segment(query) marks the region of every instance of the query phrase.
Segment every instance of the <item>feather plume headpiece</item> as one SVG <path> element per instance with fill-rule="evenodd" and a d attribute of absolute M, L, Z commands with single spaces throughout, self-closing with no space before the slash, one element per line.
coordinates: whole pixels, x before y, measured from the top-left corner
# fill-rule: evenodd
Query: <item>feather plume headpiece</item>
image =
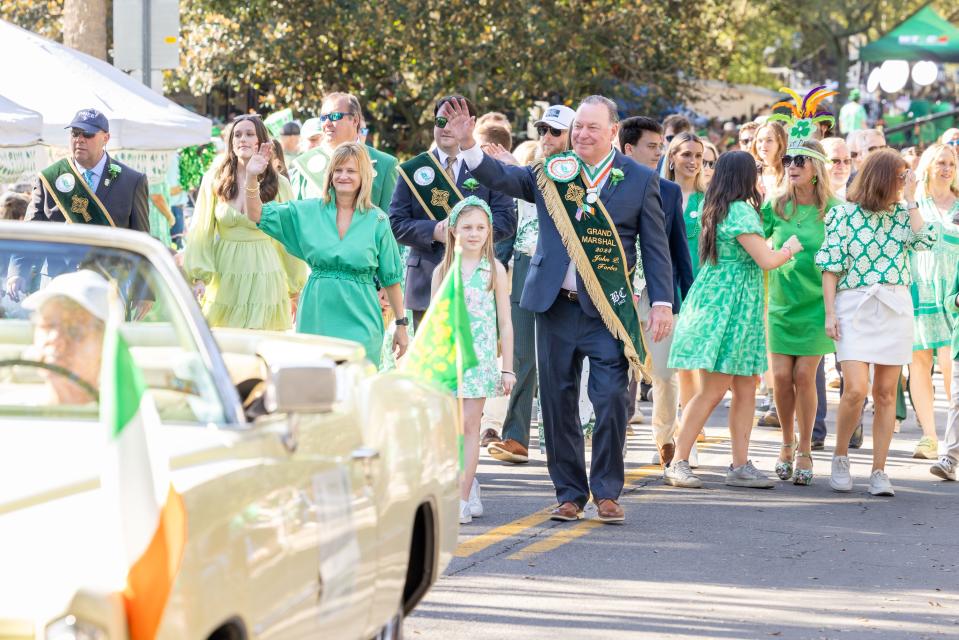
<path fill-rule="evenodd" d="M 782 107 L 789 109 L 790 113 L 775 113 L 768 118 L 769 121 L 781 121 L 786 128 L 788 133 L 788 142 L 786 156 L 804 155 L 818 159 L 824 162 L 828 160 L 823 155 L 803 146 L 806 141 L 812 139 L 817 125 L 822 122 L 834 123 L 835 119 L 829 112 L 819 111 L 818 106 L 824 100 L 839 93 L 835 91 L 830 91 L 823 85 L 813 89 L 801 98 L 797 92 L 789 88 L 783 88 L 779 89 L 792 97 L 794 102 L 782 101 L 771 106 L 773 110 Z"/>

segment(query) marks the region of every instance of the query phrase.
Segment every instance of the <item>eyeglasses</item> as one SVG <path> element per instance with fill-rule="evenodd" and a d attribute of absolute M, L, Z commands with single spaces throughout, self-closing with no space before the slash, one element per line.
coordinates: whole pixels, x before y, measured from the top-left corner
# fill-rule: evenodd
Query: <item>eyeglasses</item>
<path fill-rule="evenodd" d="M 96 133 L 90 133 L 74 127 L 71 131 L 71 137 L 74 138 L 82 137 L 86 139 L 91 139 L 95 137 Z"/>
<path fill-rule="evenodd" d="M 905 180 L 909 174 L 911 170 L 907 169 L 906 170 L 899 174 L 897 174 L 897 178 L 900 180 Z"/>
<path fill-rule="evenodd" d="M 947 141 L 944 143 L 951 146 L 959 146 L 959 139 L 955 139 Z"/>
<path fill-rule="evenodd" d="M 713 160 L 703 160 L 702 166 L 706 169 L 713 169 L 717 161 Z"/>
<path fill-rule="evenodd" d="M 746 138 L 741 138 L 739 141 L 739 145 L 741 148 L 744 147 L 748 147 L 750 146 L 752 142 L 752 138 L 748 137 L 744 137 Z"/>
<path fill-rule="evenodd" d="M 852 158 L 839 159 L 841 158 L 830 158 L 829 162 L 833 165 L 842 165 L 851 166 L 852 162 Z"/>
<path fill-rule="evenodd" d="M 564 133 L 563 130 L 557 129 L 552 127 L 545 124 L 541 124 L 536 126 L 537 133 L 540 137 L 544 137 L 549 134 L 555 137 L 559 137 Z"/>
<path fill-rule="evenodd" d="M 664 136 L 665 141 L 667 144 L 671 142 L 675 136 L 674 134 L 669 134 Z"/>
<path fill-rule="evenodd" d="M 888 148 L 887 145 L 878 145 L 876 146 L 872 146 L 867 148 L 867 154 L 870 154 L 878 150 L 884 149 Z"/>
<path fill-rule="evenodd" d="M 785 168 L 794 165 L 795 167 L 800 169 L 804 167 L 806 162 L 806 157 L 802 155 L 794 156 L 787 156 L 789 155 L 781 157 L 782 166 Z"/>
<path fill-rule="evenodd" d="M 319 117 L 320 122 L 324 123 L 328 120 L 332 122 L 336 122 L 340 120 L 344 117 L 353 115 L 352 113 L 346 112 L 331 112 L 326 114 L 321 114 Z"/>
<path fill-rule="evenodd" d="M 448 118 L 441 116 L 437 116 L 435 119 L 434 124 L 436 128 L 443 129 L 447 126 L 448 122 Z"/>

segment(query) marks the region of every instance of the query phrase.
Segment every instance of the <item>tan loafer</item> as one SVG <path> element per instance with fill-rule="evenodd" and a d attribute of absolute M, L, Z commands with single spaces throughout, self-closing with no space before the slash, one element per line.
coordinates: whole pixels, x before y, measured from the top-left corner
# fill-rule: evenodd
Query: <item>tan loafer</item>
<path fill-rule="evenodd" d="M 480 438 L 481 438 L 480 445 L 481 447 L 486 448 L 491 444 L 495 442 L 500 442 L 501 440 L 498 433 L 492 428 L 488 428 L 482 432 Z"/>
<path fill-rule="evenodd" d="M 514 463 L 529 463 L 529 456 L 527 447 L 512 439 L 507 439 L 503 441 L 491 443 L 488 447 L 488 452 L 494 459 L 505 462 Z"/>
<path fill-rule="evenodd" d="M 597 508 L 597 519 L 608 524 L 622 524 L 625 520 L 625 516 L 624 511 L 617 501 L 612 499 L 600 499 L 595 501 Z"/>
<path fill-rule="evenodd" d="M 574 503 L 572 502 L 564 502 L 552 510 L 550 517 L 550 520 L 568 522 L 583 519 L 583 510 Z"/>
<path fill-rule="evenodd" d="M 671 463 L 675 453 L 675 442 L 670 442 L 658 447 L 660 467 L 665 467 Z"/>

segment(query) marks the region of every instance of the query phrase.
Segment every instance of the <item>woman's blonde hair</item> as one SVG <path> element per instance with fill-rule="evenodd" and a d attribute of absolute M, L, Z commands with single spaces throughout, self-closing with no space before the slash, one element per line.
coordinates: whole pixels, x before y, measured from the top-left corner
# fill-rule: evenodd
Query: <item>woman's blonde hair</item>
<path fill-rule="evenodd" d="M 489 233 L 481 252 L 490 264 L 490 279 L 487 290 L 492 291 L 495 287 L 497 276 L 497 271 L 495 265 L 496 258 L 494 253 L 493 232 L 491 213 L 479 205 L 468 205 L 463 207 L 456 219 L 457 226 L 464 215 L 477 211 L 483 213 L 489 225 Z M 457 240 L 455 234 L 455 225 L 449 224 L 447 228 L 447 235 L 446 248 L 443 261 L 437 268 L 440 272 L 439 278 L 441 282 L 452 267 Z"/>
<path fill-rule="evenodd" d="M 666 178 L 672 181 L 676 179 L 674 156 L 678 153 L 681 146 L 687 142 L 691 142 L 699 144 L 705 152 L 705 146 L 702 139 L 694 133 L 688 132 L 684 132 L 676 135 L 672 140 L 668 148 L 666 160 Z M 694 190 L 701 193 L 706 191 L 706 185 L 702 173 L 702 165 L 694 178 Z"/>
<path fill-rule="evenodd" d="M 954 195 L 959 196 L 959 155 L 954 147 L 950 145 L 939 143 L 934 143 L 922 154 L 916 171 L 918 180 L 917 195 L 918 198 L 925 198 L 929 196 L 929 184 L 931 180 L 932 171 L 935 160 L 941 151 L 947 151 L 952 157 L 957 166 L 955 168 L 952 182 L 949 186 L 950 190 Z"/>
<path fill-rule="evenodd" d="M 773 167 L 777 184 L 781 182 L 785 172 L 781 162 L 781 157 L 785 154 L 788 143 L 788 136 L 785 129 L 778 121 L 767 122 L 758 127 L 752 140 L 749 152 L 757 161 L 763 163 L 766 161 L 759 155 L 758 148 L 758 139 L 763 129 L 770 129 L 777 144 L 777 151 L 774 157 L 776 163 Z"/>
<path fill-rule="evenodd" d="M 541 154 L 541 147 L 536 141 L 528 140 L 518 144 L 512 153 L 521 166 L 532 164 L 535 160 L 539 158 Z"/>
<path fill-rule="evenodd" d="M 813 168 L 813 201 L 818 211 L 820 220 L 824 219 L 826 209 L 834 196 L 825 162 L 810 156 L 803 156 L 806 162 L 811 164 Z M 793 203 L 793 212 L 798 205 L 796 190 L 789 181 L 783 180 L 772 198 L 774 213 L 783 220 L 787 219 L 785 213 L 787 204 Z M 801 146 L 825 156 L 825 151 L 821 143 L 815 140 L 807 140 Z"/>
<path fill-rule="evenodd" d="M 374 206 L 371 199 L 373 178 L 373 169 L 369 154 L 364 145 L 354 142 L 348 142 L 337 146 L 334 150 L 324 179 L 322 201 L 329 204 L 334 196 L 333 180 L 335 171 L 351 158 L 355 158 L 359 169 L 360 185 L 354 206 L 356 210 L 368 211 Z"/>

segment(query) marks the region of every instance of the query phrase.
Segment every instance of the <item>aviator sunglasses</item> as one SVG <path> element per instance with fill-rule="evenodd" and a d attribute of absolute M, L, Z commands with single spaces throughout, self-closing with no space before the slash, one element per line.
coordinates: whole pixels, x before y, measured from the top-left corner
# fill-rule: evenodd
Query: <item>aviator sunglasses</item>
<path fill-rule="evenodd" d="M 320 122 L 324 123 L 328 120 L 332 122 L 336 122 L 340 120 L 344 117 L 353 114 L 346 112 L 332 112 L 325 114 L 321 114 L 319 117 Z"/>
<path fill-rule="evenodd" d="M 95 137 L 96 133 L 89 133 L 77 128 L 73 128 L 71 131 L 71 137 L 75 138 L 82 137 L 86 139 L 91 139 Z"/>
<path fill-rule="evenodd" d="M 559 137 L 563 134 L 563 130 L 557 129 L 545 124 L 541 124 L 536 126 L 537 134 L 541 137 L 545 137 L 547 133 L 555 137 Z"/>

